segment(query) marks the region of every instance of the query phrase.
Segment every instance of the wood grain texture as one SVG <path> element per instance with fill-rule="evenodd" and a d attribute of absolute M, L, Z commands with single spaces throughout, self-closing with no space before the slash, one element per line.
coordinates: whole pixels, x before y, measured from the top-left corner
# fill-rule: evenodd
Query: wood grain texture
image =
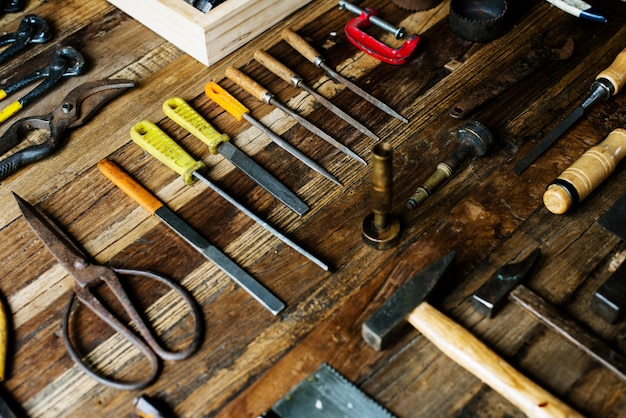
<path fill-rule="evenodd" d="M 123 392 L 100 385 L 81 373 L 68 356 L 61 338 L 61 319 L 73 282 L 22 220 L 11 196 L 12 190 L 53 217 L 96 261 L 117 267 L 149 269 L 184 284 L 201 305 L 207 333 L 198 353 L 186 362 L 164 362 L 159 380 L 144 392 L 164 403 L 178 417 L 256 417 L 325 361 L 399 417 L 524 416 L 512 404 L 448 358 L 418 332 L 408 330 L 386 352 L 375 352 L 361 340 L 360 326 L 401 284 L 453 248 L 458 254 L 443 287 L 430 302 L 529 378 L 589 418 L 626 416 L 625 384 L 564 339 L 510 303 L 492 321 L 479 316 L 468 299 L 501 265 L 538 246 L 544 254 L 527 286 L 622 353 L 626 352 L 626 326 L 606 324 L 587 309 L 593 293 L 608 277 L 610 260 L 626 246 L 594 222 L 626 189 L 626 170 L 621 165 L 571 213 L 557 217 L 544 208 L 541 199 L 547 185 L 592 146 L 626 123 L 626 96 L 622 93 L 589 109 L 583 118 L 518 178 L 512 171 L 515 162 L 584 99 L 593 80 L 624 49 L 626 8 L 620 1 L 599 0 L 593 4 L 612 18 L 604 25 L 577 19 L 540 0 L 513 2 L 510 31 L 488 44 L 474 44 L 453 34 L 447 22 L 448 1 L 430 10 L 411 14 L 384 0 L 368 3 L 387 21 L 422 36 L 419 54 L 403 67 L 383 64 L 353 47 L 343 36 L 343 25 L 352 16 L 331 0 L 313 2 L 208 69 L 105 1 L 31 1 L 26 12 L 48 17 L 55 29 L 54 43 L 37 45 L 4 67 L 0 84 L 9 83 L 44 62 L 57 44 L 71 44 L 87 57 L 90 69 L 84 76 L 69 79 L 25 111 L 29 115 L 48 114 L 71 89 L 85 81 L 109 77 L 133 79 L 138 85 L 103 108 L 89 123 L 70 132 L 56 155 L 23 169 L 0 184 L 1 291 L 8 303 L 12 328 L 5 388 L 29 417 L 128 416 L 137 392 Z M 367 159 L 374 142 L 252 59 L 257 49 L 263 49 L 303 77 L 305 81 L 391 144 L 394 150 L 394 209 L 402 224 L 402 239 L 396 248 L 380 252 L 361 243 L 361 221 L 370 211 L 371 169 L 354 162 L 274 108 L 256 100 L 223 75 L 231 65 L 258 81 L 281 101 Z M 496 74 L 539 42 L 558 47 L 566 36 L 574 37 L 575 53 L 569 60 L 550 63 L 472 115 L 491 130 L 498 143 L 489 155 L 468 161 L 416 211 L 404 211 L 406 200 L 458 143 L 452 134 L 462 122 L 446 115 L 449 107 L 475 86 Z M 95 166 L 104 158 L 111 159 L 288 305 L 279 317 L 272 316 L 214 266 L 107 180 Z M 200 184 L 187 187 L 177 175 L 130 141 L 130 127 L 148 118 L 209 167 L 207 175 L 230 194 L 333 267 L 326 273 Z M 219 155 L 210 155 L 205 146 L 163 115 L 161 104 L 174 95 L 184 99 L 236 145 L 301 197 L 312 209 L 303 217 L 296 216 Z M 145 366 L 136 354 L 85 309 L 78 309 L 74 323 L 82 350 L 99 365 L 117 373 L 140 373 Z M 345 186 L 337 187 L 296 160 L 247 123 L 237 121 L 203 94 L 206 82 L 216 81 L 250 110 L 251 114 L 338 177 Z M 324 56 L 328 64 L 411 120 L 408 125 L 393 119 L 334 82 L 279 37 L 285 27 L 292 27 Z M 168 291 L 135 279 L 127 281 L 131 293 L 163 330 L 166 341 L 177 340 L 189 328 Z M 5 29 L 16 29 L 20 16 L 2 16 Z M 462 63 L 453 73 L 444 68 L 452 59 Z M 397 48 L 393 36 L 375 32 L 384 41 Z"/>

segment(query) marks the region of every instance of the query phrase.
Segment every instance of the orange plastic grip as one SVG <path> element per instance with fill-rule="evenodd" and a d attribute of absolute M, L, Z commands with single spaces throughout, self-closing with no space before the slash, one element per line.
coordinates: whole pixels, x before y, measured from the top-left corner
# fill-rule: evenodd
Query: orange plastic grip
<path fill-rule="evenodd" d="M 105 159 L 99 162 L 97 166 L 101 173 L 111 181 L 126 194 L 134 200 L 146 210 L 152 214 L 157 210 L 163 206 L 163 203 L 160 201 L 141 185 L 112 161 L 107 159 Z"/>
<path fill-rule="evenodd" d="M 243 119 L 243 114 L 249 113 L 249 109 L 242 104 L 233 96 L 215 82 L 210 82 L 205 85 L 205 91 L 206 95 L 220 106 L 239 121 Z"/>

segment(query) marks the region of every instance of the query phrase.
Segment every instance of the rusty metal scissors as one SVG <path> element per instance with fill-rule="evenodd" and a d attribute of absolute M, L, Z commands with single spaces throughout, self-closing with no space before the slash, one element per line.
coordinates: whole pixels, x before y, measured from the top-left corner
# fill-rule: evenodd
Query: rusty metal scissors
<path fill-rule="evenodd" d="M 104 80 L 87 82 L 73 89 L 57 107 L 49 115 L 27 117 L 17 121 L 0 137 L 0 155 L 4 154 L 22 142 L 31 131 L 40 130 L 46 131 L 46 137 L 45 141 L 16 152 L 0 162 L 0 180 L 4 179 L 23 166 L 45 158 L 55 152 L 61 145 L 65 131 L 82 125 L 105 104 L 126 90 L 134 86 L 134 82 L 127 80 Z"/>
<path fill-rule="evenodd" d="M 63 331 L 64 341 L 68 352 L 77 365 L 89 376 L 102 383 L 118 389 L 132 390 L 145 388 L 155 380 L 160 370 L 160 359 L 174 361 L 186 359 L 198 349 L 202 338 L 202 318 L 198 305 L 191 295 L 180 285 L 169 279 L 146 271 L 119 269 L 91 263 L 86 255 L 55 223 L 42 212 L 14 193 L 13 194 L 25 220 L 57 260 L 74 277 L 75 285 L 63 321 Z M 70 318 L 75 297 L 135 347 L 140 350 L 150 363 L 150 374 L 142 380 L 129 382 L 117 380 L 93 369 L 85 362 L 72 344 L 69 331 Z M 150 329 L 133 304 L 120 282 L 118 275 L 126 275 L 141 276 L 153 279 L 168 287 L 184 300 L 188 307 L 194 323 L 193 340 L 187 347 L 178 351 L 171 351 L 158 342 L 154 331 Z M 121 321 L 101 302 L 92 289 L 100 283 L 106 284 L 130 318 L 143 340 Z"/>

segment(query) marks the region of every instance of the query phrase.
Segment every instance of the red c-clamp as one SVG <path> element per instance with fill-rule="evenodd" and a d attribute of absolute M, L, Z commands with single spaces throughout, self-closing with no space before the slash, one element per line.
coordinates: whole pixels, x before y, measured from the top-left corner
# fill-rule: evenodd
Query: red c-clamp
<path fill-rule="evenodd" d="M 363 31 L 373 24 L 370 19 L 377 16 L 378 12 L 374 9 L 369 7 L 359 11 L 360 15 L 352 19 L 345 25 L 345 33 L 348 40 L 358 48 L 372 56 L 386 63 L 396 65 L 404 64 L 410 60 L 415 52 L 420 39 L 420 35 L 410 35 L 399 48 L 394 49 L 377 40 Z M 344 7 L 350 3 L 340 2 L 340 5 Z"/>

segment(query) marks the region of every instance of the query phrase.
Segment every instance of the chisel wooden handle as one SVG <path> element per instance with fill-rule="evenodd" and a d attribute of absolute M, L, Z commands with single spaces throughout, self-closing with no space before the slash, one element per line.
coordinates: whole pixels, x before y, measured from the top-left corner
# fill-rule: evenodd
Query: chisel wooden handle
<path fill-rule="evenodd" d="M 626 49 L 624 49 L 616 58 L 610 66 L 598 74 L 597 79 L 603 78 L 609 81 L 613 85 L 615 90 L 613 93 L 613 95 L 617 94 L 624 86 L 626 83 Z"/>
<path fill-rule="evenodd" d="M 236 68 L 231 66 L 226 69 L 225 73 L 226 77 L 253 96 L 262 101 L 266 102 L 269 95 L 271 98 L 271 93 L 261 85 L 251 78 Z"/>
<path fill-rule="evenodd" d="M 557 418 L 562 417 L 582 417 L 580 414 L 533 382 L 507 363 L 500 357 L 463 327 L 459 325 L 426 302 L 423 302 L 409 314 L 408 322 L 451 359 L 463 367 L 504 397 L 529 417 Z"/>
<path fill-rule="evenodd" d="M 317 51 L 301 37 L 295 32 L 291 28 L 286 28 L 281 32 L 281 36 L 283 40 L 284 40 L 295 49 L 302 55 L 311 62 L 317 65 L 315 61 L 320 60 L 321 54 Z"/>
<path fill-rule="evenodd" d="M 263 50 L 257 50 L 254 55 L 255 60 L 256 60 L 265 67 L 272 72 L 285 81 L 293 85 L 297 85 L 301 79 L 298 75 L 265 51 Z"/>
<path fill-rule="evenodd" d="M 556 214 L 561 214 L 565 213 L 585 198 L 614 171 L 615 167 L 626 155 L 626 129 L 616 129 L 609 134 L 605 140 L 587 151 L 555 180 L 549 185 L 543 197 L 544 204 L 549 211 Z"/>

